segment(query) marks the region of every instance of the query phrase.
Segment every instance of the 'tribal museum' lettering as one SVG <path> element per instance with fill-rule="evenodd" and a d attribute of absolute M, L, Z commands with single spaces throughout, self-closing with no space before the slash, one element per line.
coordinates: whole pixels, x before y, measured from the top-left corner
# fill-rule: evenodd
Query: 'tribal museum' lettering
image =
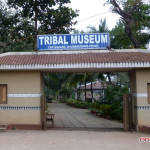
<path fill-rule="evenodd" d="M 71 36 L 71 44 L 89 44 L 87 43 L 92 44 L 97 43 L 97 44 L 101 42 L 102 43 L 107 43 L 108 42 L 107 35 L 74 35 L 76 36 Z"/>
<path fill-rule="evenodd" d="M 37 46 L 38 50 L 65 50 L 82 49 L 106 49 L 110 44 L 109 34 L 107 33 L 94 33 L 92 34 L 68 34 L 58 35 L 60 34 L 52 35 L 38 35 L 37 38 Z"/>
<path fill-rule="evenodd" d="M 66 36 L 62 36 L 64 37 L 60 36 L 59 37 L 57 36 L 47 36 L 45 37 L 39 37 L 40 43 L 42 45 L 50 45 L 63 44 L 68 44 L 68 42 L 66 40 Z"/>
<path fill-rule="evenodd" d="M 97 43 L 97 44 L 101 42 L 102 43 L 107 43 L 108 41 L 107 35 L 71 35 L 71 43 L 69 44 L 92 44 Z M 39 37 L 40 45 L 55 45 L 60 44 L 64 45 L 69 43 L 69 41 L 67 41 L 66 36 L 47 36 L 43 37 Z"/>

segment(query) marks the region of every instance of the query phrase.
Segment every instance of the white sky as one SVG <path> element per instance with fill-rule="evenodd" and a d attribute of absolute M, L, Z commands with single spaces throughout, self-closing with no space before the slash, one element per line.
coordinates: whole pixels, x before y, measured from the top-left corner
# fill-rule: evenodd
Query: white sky
<path fill-rule="evenodd" d="M 80 21 L 78 23 L 75 27 L 76 29 L 81 31 L 82 30 L 86 31 L 87 30 L 87 26 L 95 26 L 97 29 L 100 21 L 100 19 L 106 18 L 108 27 L 110 29 L 112 29 L 115 25 L 119 18 L 119 15 L 112 13 L 111 12 L 91 18 L 88 17 L 90 17 L 95 15 L 110 11 L 111 10 L 110 7 L 112 6 L 108 5 L 103 5 L 106 0 L 71 0 L 71 4 L 69 4 L 69 7 L 79 10 L 79 17 L 78 17 L 74 20 Z M 82 21 L 79 20 L 87 19 L 85 18 L 90 18 L 89 19 Z"/>

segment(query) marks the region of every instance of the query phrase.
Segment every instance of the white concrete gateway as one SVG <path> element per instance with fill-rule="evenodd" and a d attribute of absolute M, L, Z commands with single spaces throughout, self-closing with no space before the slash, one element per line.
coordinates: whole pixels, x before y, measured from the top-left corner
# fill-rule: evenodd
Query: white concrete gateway
<path fill-rule="evenodd" d="M 130 50 L 115 50 L 111 51 L 105 50 L 69 51 L 61 51 L 39 52 L 24 52 L 8 53 L 0 54 L 0 124 L 11 124 L 19 128 L 27 128 L 42 129 L 42 109 L 41 105 L 43 92 L 43 82 L 42 73 L 45 72 L 114 72 L 118 71 L 123 72 L 130 72 L 130 78 L 131 90 L 133 105 L 133 122 L 134 126 L 137 131 L 145 131 L 150 133 L 150 67 L 150 52 L 147 50 Z"/>

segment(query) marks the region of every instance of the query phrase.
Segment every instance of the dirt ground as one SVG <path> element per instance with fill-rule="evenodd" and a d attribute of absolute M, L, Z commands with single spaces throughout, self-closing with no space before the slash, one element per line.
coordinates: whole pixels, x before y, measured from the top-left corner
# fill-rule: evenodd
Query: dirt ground
<path fill-rule="evenodd" d="M 139 142 L 139 138 L 142 137 L 150 137 L 150 135 L 141 133 L 121 132 L 107 132 L 101 131 L 103 132 L 97 131 L 76 131 L 58 130 L 36 131 L 27 131 L 11 130 L 13 131 L 1 132 L 0 133 L 0 150 L 135 150 L 149 150 L 150 148 L 150 142 Z"/>

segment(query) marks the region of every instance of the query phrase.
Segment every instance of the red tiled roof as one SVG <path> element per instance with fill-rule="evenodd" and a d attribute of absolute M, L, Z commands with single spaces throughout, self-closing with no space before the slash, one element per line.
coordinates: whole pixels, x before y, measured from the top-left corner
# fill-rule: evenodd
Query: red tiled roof
<path fill-rule="evenodd" d="M 103 88 L 103 86 L 101 82 L 93 82 L 92 85 L 92 89 L 98 89 Z M 86 89 L 91 89 L 91 83 L 90 83 L 86 85 Z M 85 89 L 85 86 L 83 85 L 82 84 L 81 89 Z"/>
<path fill-rule="evenodd" d="M 0 65 L 24 65 L 43 64 L 70 64 L 89 63 L 133 63 L 140 62 L 138 63 L 145 62 L 150 62 L 150 53 L 144 52 L 144 49 L 143 52 L 114 52 L 88 53 L 64 53 L 60 54 L 40 53 L 29 53 L 31 54 L 24 53 L 16 54 L 11 53 L 10 55 L 6 53 L 6 55 L 2 54 L 0 56 Z"/>

